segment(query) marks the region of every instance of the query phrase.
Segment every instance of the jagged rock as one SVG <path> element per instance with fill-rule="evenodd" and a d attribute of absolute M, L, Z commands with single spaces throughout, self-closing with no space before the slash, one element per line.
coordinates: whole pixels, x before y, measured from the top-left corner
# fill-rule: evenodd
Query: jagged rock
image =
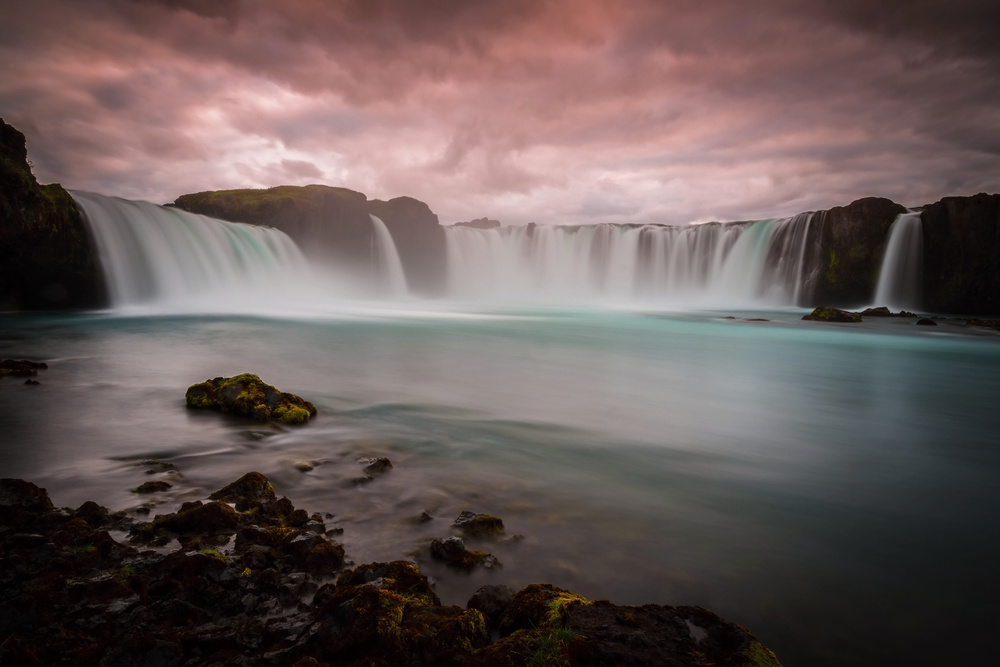
<path fill-rule="evenodd" d="M 269 421 L 289 425 L 299 425 L 305 423 L 318 412 L 313 404 L 296 395 L 280 391 L 274 387 L 263 382 L 257 375 L 245 373 L 230 378 L 217 377 L 188 387 L 185 397 L 187 407 L 197 409 L 209 409 L 255 419 L 259 421 Z"/>
<path fill-rule="evenodd" d="M 472 537 L 498 537 L 504 534 L 504 525 L 502 520 L 498 517 L 486 514 L 479 514 L 468 511 L 462 511 L 451 526 L 460 530 L 467 536 Z"/>
<path fill-rule="evenodd" d="M 246 474 L 238 480 L 209 495 L 209 500 L 220 500 L 225 502 L 234 503 L 238 511 L 247 511 L 256 504 L 265 501 L 273 501 L 277 499 L 273 487 L 267 478 L 261 473 L 255 471 Z"/>
<path fill-rule="evenodd" d="M 355 483 L 362 484 L 370 482 L 377 476 L 385 473 L 392 469 L 391 461 L 385 457 L 362 459 L 361 462 L 364 466 L 363 471 L 363 476 L 354 480 Z"/>
<path fill-rule="evenodd" d="M 442 606 L 428 579 L 410 562 L 371 563 L 341 572 L 336 582 L 319 587 L 313 573 L 298 568 L 328 542 L 315 532 L 281 526 L 242 526 L 232 553 L 186 547 L 166 554 L 139 551 L 116 542 L 107 531 L 94 528 L 115 520 L 106 509 L 89 502 L 74 511 L 54 508 L 43 490 L 22 480 L 0 480 L 0 507 L 20 511 L 20 528 L 0 531 L 0 627 L 5 665 L 97 664 L 232 664 L 246 667 L 282 664 L 468 665 L 593 664 L 759 666 L 778 665 L 776 658 L 745 630 L 697 607 L 623 607 L 589 600 L 553 586 L 531 585 L 513 596 L 506 586 L 482 587 L 469 602 L 469 609 Z M 503 638 L 490 645 L 488 614 L 503 631 Z M 188 503 L 176 516 L 224 503 Z M 266 554 L 260 564 L 247 565 L 251 556 Z M 241 520 L 258 515 L 255 509 L 239 515 Z"/>
<path fill-rule="evenodd" d="M 25 136 L 0 118 L 0 311 L 99 307 L 105 304 L 104 283 L 95 249 L 81 215 L 70 195 L 60 185 L 39 185 L 28 164 Z"/>
<path fill-rule="evenodd" d="M 493 627 L 499 627 L 500 619 L 514 598 L 514 591 L 507 585 L 484 585 L 479 588 L 466 604 L 467 608 L 480 610 L 490 621 Z"/>
<path fill-rule="evenodd" d="M 809 314 L 802 317 L 803 320 L 809 320 L 831 322 L 837 322 L 858 323 L 862 322 L 862 317 L 857 313 L 829 307 L 817 307 Z"/>
<path fill-rule="evenodd" d="M 486 569 L 496 569 L 502 566 L 500 562 L 496 557 L 481 550 L 466 550 L 463 539 L 456 537 L 451 537 L 442 539 L 435 539 L 431 542 L 430 549 L 431 556 L 435 559 L 443 562 L 448 566 L 457 570 L 470 571 L 478 567 Z"/>

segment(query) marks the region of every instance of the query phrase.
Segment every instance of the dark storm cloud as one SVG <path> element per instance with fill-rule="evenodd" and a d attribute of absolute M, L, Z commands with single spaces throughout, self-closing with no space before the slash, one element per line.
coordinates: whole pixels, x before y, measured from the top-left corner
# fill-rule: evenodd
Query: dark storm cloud
<path fill-rule="evenodd" d="M 0 116 L 25 130 L 39 176 L 75 187 L 162 201 L 187 191 L 321 180 L 386 198 L 407 193 L 429 202 L 445 222 L 489 214 L 511 222 L 627 221 L 657 222 L 760 217 L 840 204 L 877 193 L 910 205 L 996 187 L 1000 168 L 1000 47 L 994 36 L 1000 9 L 986 2 L 889 2 L 765 0 L 757 3 L 673 1 L 403 1 L 123 0 L 81 3 L 64 0 L 17 3 L 0 24 Z"/>

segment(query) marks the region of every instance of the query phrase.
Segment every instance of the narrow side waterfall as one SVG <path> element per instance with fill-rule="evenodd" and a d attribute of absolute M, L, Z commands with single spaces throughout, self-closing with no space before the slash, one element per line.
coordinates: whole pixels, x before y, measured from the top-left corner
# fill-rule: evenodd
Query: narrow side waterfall
<path fill-rule="evenodd" d="M 373 242 L 373 263 L 381 291 L 388 296 L 395 298 L 400 298 L 408 295 L 408 288 L 401 260 L 391 234 L 383 221 L 375 215 L 370 215 L 374 231 Z"/>
<path fill-rule="evenodd" d="M 918 310 L 922 300 L 923 245 L 921 216 L 919 212 L 910 212 L 899 215 L 890 227 L 889 237 L 881 266 L 874 304 L 887 306 L 893 308 Z"/>
<path fill-rule="evenodd" d="M 93 234 L 104 273 L 112 306 L 117 309 L 137 308 L 156 310 L 228 310 L 282 298 L 307 268 L 306 261 L 297 247 L 286 234 L 271 228 L 227 222 L 145 202 L 131 201 L 82 192 L 73 192 L 72 196 L 83 212 Z"/>
<path fill-rule="evenodd" d="M 796 305 L 811 298 L 811 277 L 808 271 L 823 226 L 819 214 L 805 213 L 791 218 L 742 223 L 665 226 L 652 225 L 638 226 L 604 225 L 581 227 L 537 226 L 500 228 L 487 230 L 465 227 L 447 227 L 450 294 L 456 297 L 522 301 L 641 303 L 670 307 Z"/>

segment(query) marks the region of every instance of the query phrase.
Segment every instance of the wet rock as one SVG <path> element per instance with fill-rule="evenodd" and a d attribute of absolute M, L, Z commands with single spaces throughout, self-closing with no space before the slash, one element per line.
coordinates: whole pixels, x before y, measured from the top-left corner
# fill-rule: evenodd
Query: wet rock
<path fill-rule="evenodd" d="M 937 322 L 932 319 L 928 318 L 919 318 L 916 323 L 918 325 L 933 326 L 937 326 Z"/>
<path fill-rule="evenodd" d="M 362 471 L 364 475 L 352 481 L 356 484 L 364 484 L 373 481 L 376 477 L 386 473 L 393 468 L 390 460 L 385 457 L 379 457 L 375 458 L 369 458 L 361 459 L 360 462 L 364 467 Z"/>
<path fill-rule="evenodd" d="M 867 308 L 860 313 L 861 316 L 892 317 L 893 314 L 888 307 L 883 306 L 881 307 L 873 307 Z"/>
<path fill-rule="evenodd" d="M 258 472 L 249 472 L 236 481 L 225 486 L 209 495 L 209 499 L 233 503 L 238 511 L 246 511 L 258 503 L 264 501 L 273 501 L 277 498 L 273 487 L 266 476 Z"/>
<path fill-rule="evenodd" d="M 212 501 L 203 504 L 200 501 L 174 514 L 158 517 L 153 521 L 157 528 L 168 530 L 181 535 L 201 534 L 234 533 L 239 523 L 239 517 L 236 510 L 224 502 Z"/>
<path fill-rule="evenodd" d="M 808 320 L 830 322 L 835 322 L 858 323 L 862 322 L 862 317 L 857 313 L 830 307 L 817 307 L 809 314 L 803 316 L 802 320 Z"/>
<path fill-rule="evenodd" d="M 514 591 L 507 585 L 485 585 L 480 587 L 468 601 L 466 605 L 468 609 L 477 609 L 489 619 L 493 627 L 499 627 L 500 619 L 514 598 Z"/>
<path fill-rule="evenodd" d="M 318 413 L 313 404 L 296 395 L 280 391 L 274 387 L 263 382 L 257 375 L 244 373 L 230 378 L 217 377 L 188 387 L 185 397 L 187 407 L 195 409 L 209 409 L 263 421 L 274 422 L 287 425 L 302 425 Z"/>
<path fill-rule="evenodd" d="M 148 481 L 141 484 L 133 490 L 134 493 L 143 494 L 147 494 L 159 492 L 163 492 L 168 490 L 173 487 L 170 483 L 163 481 Z"/>
<path fill-rule="evenodd" d="M 24 385 L 32 386 L 36 386 L 41 384 L 40 381 L 33 380 L 29 378 L 29 379 L 25 380 Z"/>
<path fill-rule="evenodd" d="M 456 519 L 451 526 L 460 530 L 468 537 L 498 537 L 504 535 L 504 525 L 502 520 L 498 517 L 486 514 L 479 514 L 468 511 L 463 511 Z"/>
<path fill-rule="evenodd" d="M 470 571 L 479 567 L 486 569 L 495 569 L 503 566 L 496 557 L 481 550 L 469 550 L 465 548 L 464 541 L 456 536 L 442 539 L 435 539 L 431 542 L 430 549 L 431 556 L 435 559 L 444 562 L 447 566 L 457 570 Z"/>
<path fill-rule="evenodd" d="M 2 359 L 0 362 L 0 377 L 8 376 L 13 377 L 27 377 L 37 375 L 38 370 L 48 368 L 47 364 L 40 362 L 33 362 L 26 360 Z"/>
<path fill-rule="evenodd" d="M 426 576 L 411 562 L 371 563 L 341 572 L 336 582 L 318 587 L 313 573 L 325 575 L 342 566 L 343 550 L 315 531 L 280 525 L 242 525 L 232 552 L 184 548 L 165 554 L 139 551 L 116 542 L 102 526 L 119 520 L 92 502 L 73 511 L 52 508 L 43 490 L 20 480 L 1 480 L 0 506 L 19 510 L 25 530 L 0 529 L 0 625 L 4 664 L 29 665 L 67 664 L 224 665 L 328 664 L 403 665 L 647 664 L 778 665 L 776 658 L 746 631 L 700 608 L 620 607 L 607 602 L 591 602 L 566 590 L 534 583 L 515 595 L 505 586 L 482 586 L 464 608 L 442 606 Z M 152 534 L 165 530 L 161 525 L 217 505 L 236 511 L 219 501 L 186 503 L 178 513 L 143 524 Z M 491 622 L 503 630 L 503 638 L 489 645 Z M 191 534 L 190 543 L 211 542 L 211 534 Z M 442 541 L 465 550 L 460 538 Z"/>

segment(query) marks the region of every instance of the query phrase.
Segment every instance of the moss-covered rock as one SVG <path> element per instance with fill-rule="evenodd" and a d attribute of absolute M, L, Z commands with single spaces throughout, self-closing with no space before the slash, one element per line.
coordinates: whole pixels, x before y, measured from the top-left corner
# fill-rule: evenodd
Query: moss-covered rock
<path fill-rule="evenodd" d="M 435 539 L 430 543 L 430 553 L 433 558 L 444 563 L 450 568 L 468 572 L 477 568 L 494 569 L 502 567 L 500 561 L 494 556 L 481 550 L 470 550 L 465 548 L 464 542 L 460 537 L 454 537 Z"/>
<path fill-rule="evenodd" d="M 318 413 L 313 404 L 296 395 L 280 391 L 274 387 L 263 382 L 257 375 L 245 373 L 230 378 L 217 377 L 188 387 L 185 397 L 187 407 L 197 409 L 209 409 L 250 418 L 260 421 L 266 421 L 289 425 L 302 425 Z"/>
<path fill-rule="evenodd" d="M 230 503 L 234 503 L 238 511 L 247 511 L 256 504 L 267 501 L 275 501 L 277 497 L 273 487 L 268 479 L 262 473 L 254 471 L 246 474 L 239 479 L 214 492 L 208 496 L 210 500 L 218 500 Z"/>
<path fill-rule="evenodd" d="M 503 521 L 498 517 L 492 515 L 462 511 L 451 526 L 460 530 L 468 537 L 483 538 L 494 538 L 502 536 L 505 531 Z"/>
<path fill-rule="evenodd" d="M 27 310 L 98 307 L 106 302 L 102 275 L 90 234 L 71 196 L 60 185 L 39 185 L 28 164 L 25 136 L 0 118 L 0 310 Z"/>
<path fill-rule="evenodd" d="M 810 313 L 801 318 L 805 320 L 832 322 L 859 323 L 863 320 L 861 315 L 857 313 L 830 307 L 822 306 L 816 308 Z"/>

